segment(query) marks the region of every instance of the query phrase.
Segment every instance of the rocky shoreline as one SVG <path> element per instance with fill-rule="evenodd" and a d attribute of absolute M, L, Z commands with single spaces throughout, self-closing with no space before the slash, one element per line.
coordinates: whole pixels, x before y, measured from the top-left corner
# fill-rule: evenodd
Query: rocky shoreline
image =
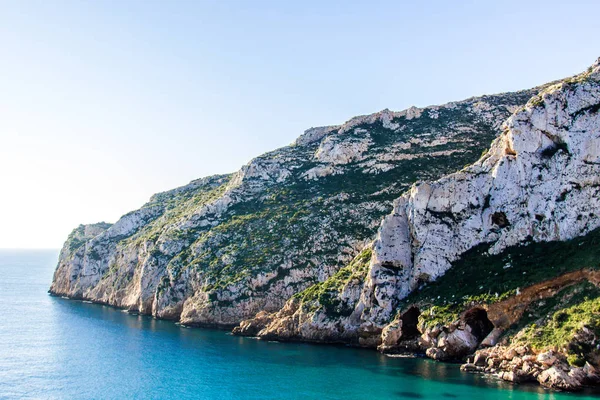
<path fill-rule="evenodd" d="M 536 382 L 545 387 L 557 390 L 574 391 L 581 390 L 586 387 L 592 387 L 600 384 L 600 372 L 587 361 L 582 367 L 571 366 L 564 355 L 550 351 L 535 353 L 526 346 L 498 346 L 492 348 L 479 350 L 461 366 L 461 370 L 468 372 L 491 374 L 503 380 L 515 383 Z"/>
<path fill-rule="evenodd" d="M 515 297 L 504 300 L 503 304 L 475 305 L 463 313 L 458 320 L 448 324 L 427 325 L 427 316 L 423 317 L 419 311 L 419 305 L 411 305 L 381 332 L 378 340 L 371 336 L 367 338 L 320 337 L 318 332 L 314 335 L 295 336 L 282 330 L 275 334 L 264 326 L 272 320 L 268 313 L 259 313 L 256 318 L 243 322 L 232 331 L 234 335 L 249 336 L 264 340 L 275 340 L 285 342 L 301 341 L 309 343 L 340 344 L 373 349 L 388 355 L 414 355 L 426 357 L 442 362 L 461 363 L 461 371 L 486 374 L 513 383 L 535 383 L 550 389 L 566 391 L 579 391 L 588 387 L 597 387 L 600 383 L 600 371 L 586 360 L 570 360 L 565 351 L 537 350 L 519 340 L 503 335 L 509 326 L 518 321 L 502 321 L 503 307 L 512 307 L 515 300 L 520 300 L 520 305 L 533 301 Z M 540 287 L 551 289 L 548 293 L 554 296 L 588 279 L 591 273 L 595 284 L 600 284 L 597 271 L 577 271 L 531 288 L 531 292 L 540 293 Z M 585 326 L 573 339 L 568 346 L 583 346 L 594 349 L 600 347 L 600 338 Z M 536 295 L 536 300 L 547 298 Z M 525 297 L 529 290 L 523 289 Z M 521 312 L 514 318 L 520 318 Z M 487 316 L 492 316 L 493 322 Z"/>
<path fill-rule="evenodd" d="M 116 224 L 82 225 L 73 231 L 62 249 L 50 293 L 107 304 L 191 326 L 233 328 L 233 334 L 269 340 L 348 344 L 389 353 L 418 353 L 439 361 L 463 362 L 463 371 L 489 374 L 513 383 L 534 382 L 552 389 L 574 391 L 600 383 L 600 59 L 583 73 L 530 91 L 468 99 L 462 102 L 394 113 L 388 110 L 351 120 L 339 126 L 310 129 L 292 145 L 258 157 L 235 174 L 209 177 L 155 196 L 141 208 L 122 217 Z M 482 145 L 493 138 L 490 148 Z"/>
<path fill-rule="evenodd" d="M 488 373 L 513 382 L 535 381 L 544 386 L 560 390 L 580 390 L 583 386 L 597 384 L 600 361 L 600 255 L 599 251 L 600 123 L 600 60 L 584 73 L 549 86 L 508 119 L 500 136 L 477 163 L 434 182 L 418 182 L 404 195 L 395 201 L 393 212 L 383 219 L 375 240 L 345 268 L 326 281 L 296 295 L 275 313 L 263 312 L 236 327 L 233 333 L 277 340 L 344 342 L 385 352 L 414 351 L 436 360 L 466 362 L 464 370 Z"/>
<path fill-rule="evenodd" d="M 349 342 L 342 340 L 314 340 L 299 338 L 284 338 L 277 336 L 255 336 L 258 332 L 243 323 L 239 325 L 227 327 L 219 324 L 182 324 L 173 319 L 162 318 L 114 306 L 110 304 L 79 298 L 74 298 L 54 294 L 49 291 L 49 295 L 73 301 L 84 301 L 125 311 L 132 315 L 145 315 L 152 318 L 170 321 L 179 325 L 196 329 L 215 329 L 223 331 L 230 331 L 235 335 L 255 338 L 261 340 L 275 340 L 281 342 L 301 342 L 324 345 L 341 345 L 364 348 L 369 348 L 390 356 L 426 357 L 441 362 L 460 363 L 460 370 L 464 372 L 485 374 L 514 384 L 535 383 L 550 389 L 562 391 L 578 391 L 588 388 L 597 388 L 600 384 L 600 371 L 587 362 L 581 367 L 570 366 L 565 355 L 551 351 L 536 352 L 526 345 L 499 345 L 477 349 L 473 354 L 464 355 L 473 346 L 472 327 L 460 323 L 429 329 L 419 337 L 401 340 L 388 331 L 383 334 L 384 342 L 377 347 L 362 346 L 357 342 Z M 394 342 L 393 346 L 386 345 L 385 341 Z M 474 347 L 479 347 L 482 343 L 477 343 Z"/>

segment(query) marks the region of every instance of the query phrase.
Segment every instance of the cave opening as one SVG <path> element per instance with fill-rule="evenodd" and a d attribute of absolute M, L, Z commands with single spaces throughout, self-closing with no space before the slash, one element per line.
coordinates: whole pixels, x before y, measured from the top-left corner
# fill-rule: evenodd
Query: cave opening
<path fill-rule="evenodd" d="M 486 311 L 482 308 L 474 308 L 466 312 L 463 319 L 466 325 L 470 326 L 472 334 L 476 337 L 479 342 L 483 341 L 494 328 L 493 323 L 489 319 Z"/>
<path fill-rule="evenodd" d="M 415 306 L 411 306 L 405 313 L 401 315 L 400 319 L 402 323 L 401 328 L 402 332 L 401 337 L 402 340 L 409 340 L 419 336 L 420 334 L 418 327 L 418 319 L 421 313 L 419 309 Z"/>
<path fill-rule="evenodd" d="M 504 212 L 496 212 L 491 215 L 492 223 L 494 224 L 501 228 L 503 228 L 509 226 L 510 224 L 506 215 Z"/>

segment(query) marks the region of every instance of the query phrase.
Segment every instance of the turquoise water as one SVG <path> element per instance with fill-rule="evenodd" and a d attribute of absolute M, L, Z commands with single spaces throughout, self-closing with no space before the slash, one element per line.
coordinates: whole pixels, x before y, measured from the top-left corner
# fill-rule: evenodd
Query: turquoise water
<path fill-rule="evenodd" d="M 557 399 L 598 398 L 591 395 L 574 395 L 551 393 L 533 386 L 514 386 L 481 376 L 461 373 L 457 365 L 451 365 L 420 359 L 386 357 L 373 351 L 324 345 L 286 344 L 234 337 L 222 331 L 183 328 L 172 323 L 129 314 L 109 307 L 51 297 L 47 292 L 58 253 L 54 251 L 0 251 L 0 398 L 113 399 L 311 399 Z"/>

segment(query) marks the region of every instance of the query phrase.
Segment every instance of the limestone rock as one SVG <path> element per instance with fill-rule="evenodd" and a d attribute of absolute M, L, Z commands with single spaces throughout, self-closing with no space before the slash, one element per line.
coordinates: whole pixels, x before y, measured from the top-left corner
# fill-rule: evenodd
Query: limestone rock
<path fill-rule="evenodd" d="M 309 129 L 292 144 L 255 158 L 234 174 L 203 178 L 176 189 L 155 195 L 141 208 L 125 215 L 113 225 L 99 228 L 94 225 L 78 228 L 64 245 L 50 291 L 54 294 L 96 301 L 190 324 L 230 327 L 263 311 L 279 311 L 289 298 L 312 285 L 324 281 L 346 265 L 374 237 L 382 217 L 391 211 L 393 199 L 401 195 L 415 179 L 435 179 L 475 159 L 497 134 L 497 128 L 515 106 L 521 106 L 540 88 L 527 91 L 475 98 L 447 105 L 393 112 L 388 110 L 355 118 L 341 125 Z M 361 291 L 355 284 L 344 294 L 350 304 Z M 350 324 L 331 324 L 333 331 L 345 330 Z M 311 318 L 304 322 L 307 326 L 325 318 Z M 481 101 L 490 106 L 480 108 Z"/>
<path fill-rule="evenodd" d="M 360 332 L 380 329 L 383 334 L 383 348 L 389 348 L 399 337 L 392 318 L 400 302 L 416 289 L 439 278 L 468 251 L 478 246 L 487 246 L 487 254 L 493 255 L 515 246 L 538 242 L 563 241 L 587 234 L 600 226 L 600 215 L 596 211 L 600 205 L 600 67 L 597 63 L 585 73 L 545 87 L 541 94 L 530 99 L 526 106 L 513 108 L 514 114 L 502 124 L 494 124 L 500 132 L 490 149 L 474 164 L 439 180 L 418 182 L 406 193 L 394 201 L 393 211 L 383 218 L 373 245 L 373 254 L 364 281 L 353 284 L 351 293 L 344 290 L 329 293 L 329 298 L 344 305 L 344 313 L 330 312 L 324 305 L 314 300 L 311 311 L 301 306 L 304 318 L 311 330 L 322 332 L 331 326 L 333 336 L 343 331 L 350 341 L 357 341 Z M 415 121 L 442 116 L 443 107 L 412 115 Z M 503 331 L 497 327 L 483 341 L 483 346 L 496 346 Z M 494 109 L 493 102 L 480 100 L 471 104 L 472 109 L 481 112 Z M 421 339 L 424 348 L 436 346 L 438 340 L 424 334 Z M 362 117 L 345 125 L 345 133 L 356 132 L 357 121 L 366 121 Z M 379 117 L 383 121 L 390 117 L 390 112 L 384 110 Z M 470 341 L 463 337 L 459 342 L 470 343 L 463 348 L 471 348 Z M 439 359 L 444 350 L 432 350 Z"/>
<path fill-rule="evenodd" d="M 580 369 L 572 370 L 567 370 L 556 367 L 552 367 L 540 373 L 537 379 L 541 385 L 551 388 L 571 391 L 580 390 L 582 387 L 583 379 L 585 378 L 585 374 Z"/>
<path fill-rule="evenodd" d="M 538 354 L 536 360 L 540 363 L 548 367 L 553 366 L 557 359 L 552 350 Z"/>
<path fill-rule="evenodd" d="M 600 67 L 596 66 L 575 79 L 553 85 L 504 122 L 502 135 L 493 142 L 489 152 L 473 165 L 437 181 L 416 183 L 410 191 L 395 202 L 394 211 L 383 220 L 374 245 L 374 253 L 367 280 L 356 308 L 361 310 L 361 318 L 365 321 L 381 323 L 389 319 L 397 303 L 420 285 L 443 275 L 464 252 L 478 245 L 489 243 L 489 254 L 496 254 L 509 247 L 528 242 L 564 240 L 583 235 L 600 226 L 600 216 L 596 211 L 600 206 L 600 117 L 597 110 L 600 105 Z"/>
<path fill-rule="evenodd" d="M 488 335 L 481 343 L 480 345 L 484 347 L 486 347 L 495 346 L 498 342 L 498 340 L 503 333 L 504 332 L 502 329 L 498 328 L 494 328 Z"/>

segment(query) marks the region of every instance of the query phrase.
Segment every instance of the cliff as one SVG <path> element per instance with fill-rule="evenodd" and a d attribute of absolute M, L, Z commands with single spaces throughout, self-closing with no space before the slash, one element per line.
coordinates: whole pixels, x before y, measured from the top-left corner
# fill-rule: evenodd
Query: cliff
<path fill-rule="evenodd" d="M 272 339 L 341 342 L 379 348 L 383 352 L 409 351 L 426 353 L 430 358 L 464 360 L 479 348 L 476 359 L 465 365 L 465 369 L 495 373 L 503 379 L 514 381 L 535 380 L 550 387 L 573 390 L 597 381 L 600 356 L 600 309 L 598 305 L 600 215 L 600 59 L 584 73 L 548 86 L 505 121 L 489 150 L 474 164 L 436 181 L 418 182 L 395 201 L 392 212 L 383 219 L 375 238 L 352 262 L 330 278 L 295 295 L 276 313 L 264 312 L 240 324 L 233 332 Z"/>
<path fill-rule="evenodd" d="M 434 179 L 474 161 L 495 137 L 501 122 L 540 89 L 475 98 L 459 102 L 419 109 L 414 107 L 400 112 L 386 111 L 354 118 L 342 125 L 309 129 L 291 145 L 257 157 L 234 174 L 203 178 L 180 188 L 153 196 L 142 208 L 125 215 L 112 226 L 76 228 L 63 247 L 50 291 L 54 294 L 104 303 L 193 325 L 232 326 L 262 311 L 278 311 L 291 296 L 335 274 L 375 235 L 381 218 L 392 210 L 392 201 L 419 179 Z"/>
<path fill-rule="evenodd" d="M 292 144 L 256 158 L 233 174 L 208 177 L 152 197 L 148 203 L 115 222 L 80 226 L 72 232 L 62 249 L 50 293 L 102 303 L 191 325 L 235 327 L 233 333 L 269 339 L 348 343 L 389 352 L 418 352 L 435 359 L 462 361 L 464 370 L 491 373 L 512 382 L 533 381 L 554 388 L 573 390 L 600 382 L 600 245 L 600 60 L 582 74 L 526 91 L 473 98 L 443 105 L 393 112 L 388 110 L 352 119 L 341 125 L 309 129 Z"/>

